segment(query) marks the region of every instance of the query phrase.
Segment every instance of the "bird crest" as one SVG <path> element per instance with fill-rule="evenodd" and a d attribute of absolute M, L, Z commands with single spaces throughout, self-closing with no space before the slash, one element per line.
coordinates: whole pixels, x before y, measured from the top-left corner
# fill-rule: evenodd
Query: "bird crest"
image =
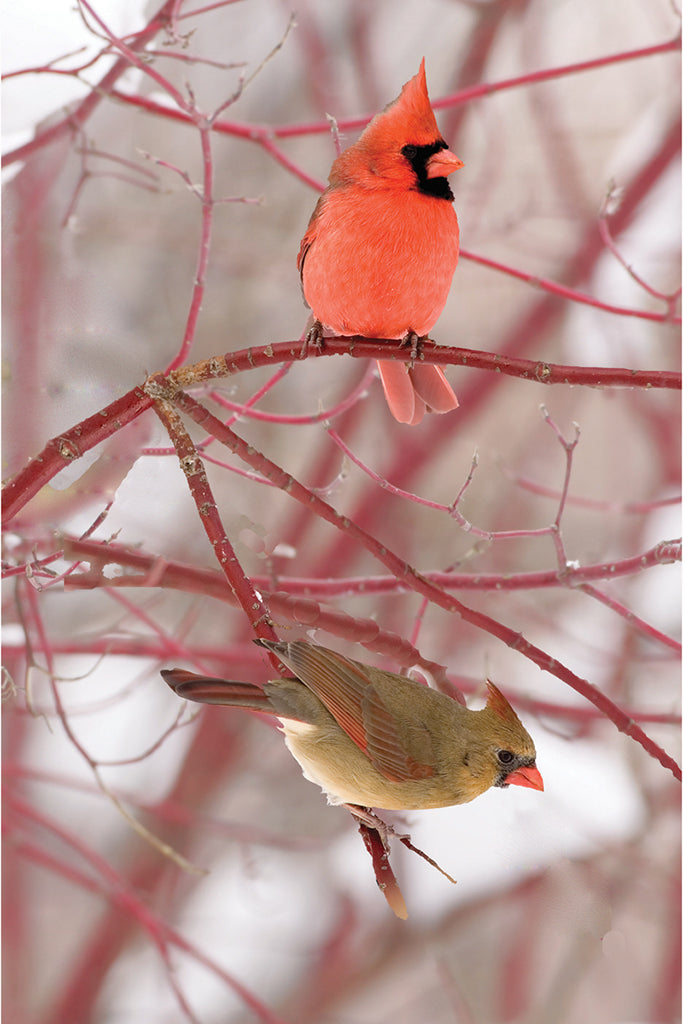
<path fill-rule="evenodd" d="M 514 721 L 519 722 L 520 720 L 512 707 L 499 689 L 489 680 L 487 680 L 487 686 L 489 695 L 487 701 L 487 708 L 489 708 L 502 719 L 508 723 Z"/>
<path fill-rule="evenodd" d="M 425 62 L 423 57 L 418 73 L 404 85 L 398 97 L 392 101 L 368 124 L 359 141 L 363 148 L 374 153 L 396 148 L 398 144 L 410 143 L 414 145 L 431 145 L 440 140 L 441 136 L 430 102 L 426 83 Z"/>

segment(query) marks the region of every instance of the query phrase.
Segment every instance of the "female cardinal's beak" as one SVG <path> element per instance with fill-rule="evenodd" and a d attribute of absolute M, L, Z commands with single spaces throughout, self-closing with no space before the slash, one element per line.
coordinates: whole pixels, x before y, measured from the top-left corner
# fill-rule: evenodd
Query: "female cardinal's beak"
<path fill-rule="evenodd" d="M 506 777 L 505 782 L 508 784 L 515 784 L 520 786 L 527 787 L 542 791 L 544 790 L 544 785 L 542 777 L 538 769 L 534 766 L 526 766 L 517 769 Z"/>
<path fill-rule="evenodd" d="M 448 149 L 443 149 L 432 155 L 426 163 L 427 178 L 445 177 L 464 166 L 463 162 L 454 154 Z"/>

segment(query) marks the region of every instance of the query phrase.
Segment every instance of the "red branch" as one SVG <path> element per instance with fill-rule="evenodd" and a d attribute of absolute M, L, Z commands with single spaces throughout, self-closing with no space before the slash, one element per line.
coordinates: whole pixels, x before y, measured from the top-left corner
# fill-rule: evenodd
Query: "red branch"
<path fill-rule="evenodd" d="M 618 306 L 601 301 L 569 287 L 560 285 L 548 279 L 524 272 L 514 267 L 460 248 L 460 257 L 514 277 L 542 290 L 567 300 L 590 306 L 611 314 L 633 317 L 662 323 L 681 324 L 681 317 L 673 314 L 672 302 L 666 302 L 667 310 L 663 313 Z"/>
<path fill-rule="evenodd" d="M 680 562 L 682 557 L 681 539 L 659 543 L 641 554 L 616 561 L 577 567 L 571 564 L 562 569 L 513 573 L 463 573 L 436 571 L 422 572 L 423 577 L 435 585 L 450 590 L 485 591 L 525 590 L 553 587 L 577 588 L 579 584 L 633 575 L 652 567 Z M 136 571 L 141 575 L 106 579 L 107 587 L 155 586 L 205 594 L 219 600 L 230 600 L 233 594 L 226 586 L 223 574 L 217 571 L 170 561 L 113 543 L 72 538 L 63 538 L 63 556 L 94 563 L 103 568 L 110 563 Z M 270 599 L 284 599 L 293 602 L 297 595 L 309 599 L 308 604 L 317 607 L 317 600 L 345 596 L 405 592 L 407 588 L 392 576 L 364 576 L 321 579 L 314 577 L 303 578 L 279 575 L 277 579 L 279 590 Z M 82 574 L 68 576 L 65 589 L 86 589 L 103 585 L 99 575 Z M 269 592 L 273 582 L 272 576 L 251 575 L 252 582 L 261 592 Z M 290 610 L 297 607 L 297 615 L 291 621 L 302 621 L 306 606 L 305 602 L 299 605 L 292 603 Z"/>
<path fill-rule="evenodd" d="M 572 366 L 503 356 L 491 352 L 439 345 L 426 341 L 420 345 L 420 358 L 427 363 L 458 366 L 490 371 L 546 385 L 554 384 L 681 390 L 681 373 L 671 370 L 643 370 L 615 367 Z M 301 342 L 284 342 L 227 353 L 175 371 L 173 381 L 183 388 L 199 383 L 281 361 L 303 359 L 314 354 L 316 358 L 339 355 L 349 355 L 355 358 L 394 359 L 406 363 L 411 361 L 411 351 L 400 341 L 393 339 L 368 339 L 356 336 L 324 338 L 322 350 L 302 351 Z"/>
<path fill-rule="evenodd" d="M 196 505 L 199 519 L 213 548 L 215 556 L 235 597 L 251 624 L 257 636 L 271 640 L 277 639 L 271 627 L 267 609 L 246 575 L 226 534 L 201 458 L 173 406 L 163 400 L 155 403 L 155 411 L 166 428 L 176 450 L 181 467 Z"/>
<path fill-rule="evenodd" d="M 433 101 L 432 106 L 437 110 L 453 106 L 509 89 L 537 84 L 579 73 L 590 71 L 617 63 L 660 55 L 667 52 L 680 52 L 681 39 L 679 34 L 671 40 L 648 47 L 619 52 L 590 60 L 556 67 L 501 80 L 495 83 L 483 83 L 463 89 L 455 94 Z"/>

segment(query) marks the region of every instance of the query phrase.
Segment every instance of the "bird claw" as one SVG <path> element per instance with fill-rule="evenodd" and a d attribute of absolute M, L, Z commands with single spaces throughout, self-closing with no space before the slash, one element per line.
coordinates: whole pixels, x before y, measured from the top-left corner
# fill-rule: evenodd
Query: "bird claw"
<path fill-rule="evenodd" d="M 323 326 L 319 320 L 314 320 L 310 327 L 306 331 L 300 355 L 300 359 L 307 358 L 309 346 L 311 346 L 319 351 L 322 350 L 324 342 L 323 337 Z"/>
<path fill-rule="evenodd" d="M 393 826 L 384 821 L 369 808 L 362 807 L 354 804 L 345 804 L 346 807 L 357 821 L 376 831 L 380 837 L 383 847 L 388 853 L 390 836 L 394 836 L 400 840 L 409 839 L 410 836 L 397 833 Z"/>
<path fill-rule="evenodd" d="M 413 331 L 408 331 L 402 341 L 402 346 L 406 347 L 410 346 L 411 364 L 410 363 L 411 368 L 415 361 L 420 355 L 420 351 L 421 343 L 428 338 L 425 336 L 419 336 Z"/>

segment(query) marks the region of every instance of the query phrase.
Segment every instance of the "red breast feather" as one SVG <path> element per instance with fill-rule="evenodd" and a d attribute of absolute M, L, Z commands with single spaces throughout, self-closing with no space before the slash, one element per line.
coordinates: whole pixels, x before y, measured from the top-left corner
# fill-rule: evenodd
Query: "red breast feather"
<path fill-rule="evenodd" d="M 456 214 L 451 204 L 413 191 L 401 190 L 398 200 L 393 188 L 373 192 L 343 187 L 326 193 L 317 208 L 314 242 L 306 254 L 303 275 L 305 297 L 317 319 L 336 334 L 401 339 L 410 331 L 420 336 L 426 335 L 437 320 L 445 304 L 458 256 L 458 228 Z"/>

